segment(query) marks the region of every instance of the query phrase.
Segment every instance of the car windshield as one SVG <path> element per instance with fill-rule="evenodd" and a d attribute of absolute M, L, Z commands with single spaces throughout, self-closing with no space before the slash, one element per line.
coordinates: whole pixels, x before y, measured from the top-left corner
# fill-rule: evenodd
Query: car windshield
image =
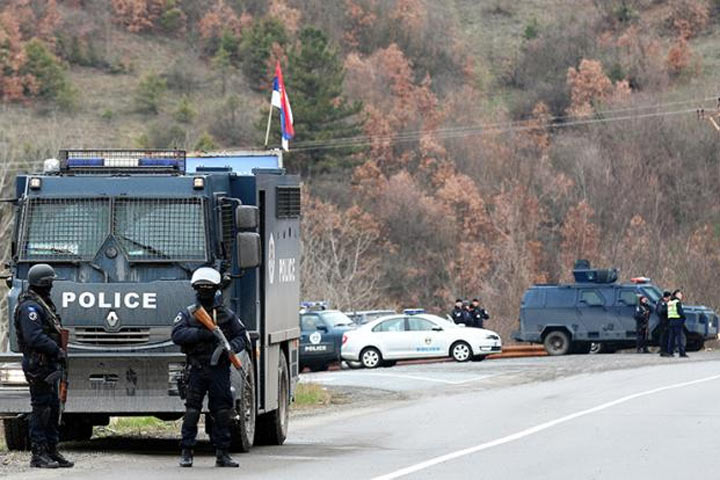
<path fill-rule="evenodd" d="M 349 326 L 354 325 L 352 321 L 348 316 L 341 312 L 326 312 L 322 314 L 324 320 L 334 327 L 345 326 Z"/>
<path fill-rule="evenodd" d="M 445 329 L 450 328 L 460 328 L 453 322 L 441 317 L 435 315 L 427 314 L 422 315 L 418 315 L 422 318 L 425 318 L 432 321 L 436 323 L 440 326 Z"/>

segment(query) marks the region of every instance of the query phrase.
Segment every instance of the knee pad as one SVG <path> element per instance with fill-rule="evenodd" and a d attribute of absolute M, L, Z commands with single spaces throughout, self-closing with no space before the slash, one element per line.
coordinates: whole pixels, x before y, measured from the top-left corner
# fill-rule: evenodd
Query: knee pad
<path fill-rule="evenodd" d="M 196 425 L 199 421 L 201 413 L 202 412 L 198 409 L 192 408 L 187 408 L 186 411 L 184 418 L 184 422 L 189 422 Z"/>
<path fill-rule="evenodd" d="M 216 422 L 226 425 L 230 425 L 233 420 L 234 416 L 234 411 L 231 409 L 221 409 L 212 413 L 215 418 Z"/>

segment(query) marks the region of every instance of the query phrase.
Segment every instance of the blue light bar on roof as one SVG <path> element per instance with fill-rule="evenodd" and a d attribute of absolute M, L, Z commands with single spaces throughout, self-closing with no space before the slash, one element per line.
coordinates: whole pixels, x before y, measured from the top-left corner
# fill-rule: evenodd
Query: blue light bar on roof
<path fill-rule="evenodd" d="M 102 167 L 104 164 L 104 158 L 71 158 L 67 160 L 68 167 Z"/>

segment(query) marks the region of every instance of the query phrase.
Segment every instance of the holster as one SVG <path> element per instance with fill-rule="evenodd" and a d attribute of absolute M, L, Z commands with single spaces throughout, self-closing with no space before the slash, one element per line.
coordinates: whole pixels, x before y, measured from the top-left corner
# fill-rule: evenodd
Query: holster
<path fill-rule="evenodd" d="M 187 398 L 189 381 L 189 364 L 186 362 L 185 366 L 176 379 L 177 386 L 179 395 L 182 400 L 184 400 Z"/>

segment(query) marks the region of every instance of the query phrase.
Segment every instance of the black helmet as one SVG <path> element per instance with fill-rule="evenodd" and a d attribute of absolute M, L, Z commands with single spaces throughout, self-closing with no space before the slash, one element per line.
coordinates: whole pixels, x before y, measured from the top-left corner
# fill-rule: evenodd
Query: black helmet
<path fill-rule="evenodd" d="M 57 279 L 54 268 L 47 264 L 36 264 L 29 269 L 28 278 L 29 285 L 33 287 L 51 287 L 53 283 L 53 279 Z"/>

